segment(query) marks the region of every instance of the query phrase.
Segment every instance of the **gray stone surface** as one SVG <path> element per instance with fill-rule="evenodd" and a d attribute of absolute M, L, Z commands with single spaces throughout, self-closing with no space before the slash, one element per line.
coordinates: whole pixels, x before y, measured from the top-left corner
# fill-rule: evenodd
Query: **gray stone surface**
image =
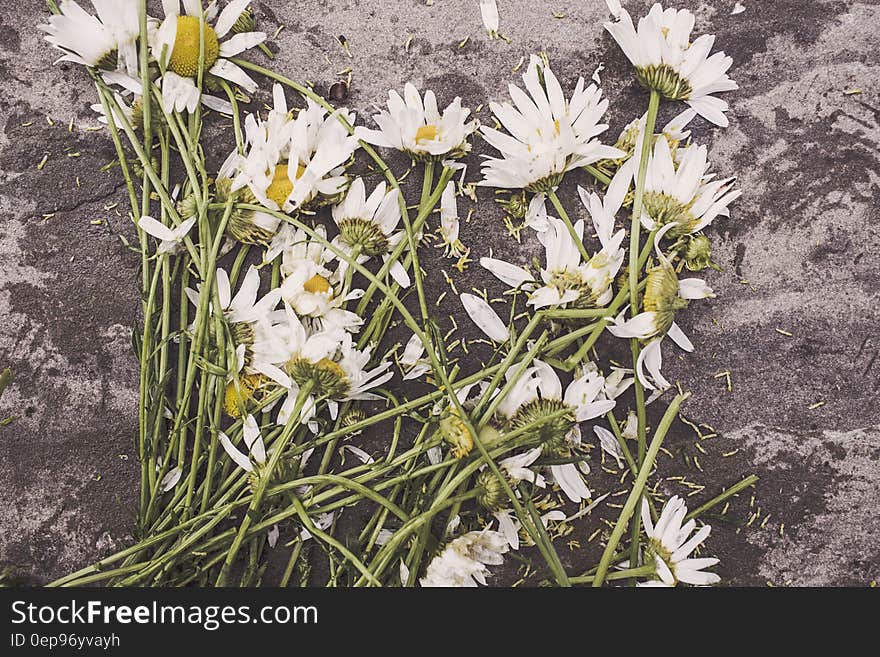
<path fill-rule="evenodd" d="M 722 131 L 697 121 L 694 137 L 711 145 L 711 156 L 719 172 L 738 175 L 745 194 L 712 232 L 716 258 L 725 271 L 708 276 L 719 297 L 693 307 L 682 324 L 698 348 L 688 359 L 669 358 L 669 372 L 694 393 L 685 415 L 713 427 L 718 436 L 700 442 L 687 426 L 677 426 L 664 472 L 707 487 L 690 500 L 704 500 L 753 471 L 762 478 L 755 491 L 742 494 L 714 524 L 707 551 L 719 555 L 725 582 L 743 585 L 864 585 L 880 576 L 876 537 L 880 531 L 880 422 L 876 410 L 880 380 L 877 273 L 880 262 L 880 97 L 876 28 L 880 21 L 878 3 L 783 0 L 745 0 L 746 12 L 729 16 L 733 2 L 674 2 L 696 11 L 698 31 L 712 32 L 735 61 L 732 73 L 742 90 L 729 95 L 731 127 Z M 88 107 L 94 96 L 83 70 L 57 65 L 34 27 L 44 14 L 43 3 L 0 0 L 0 74 L 5 84 L 0 109 L 0 366 L 11 366 L 16 380 L 0 401 L 0 418 L 15 415 L 15 422 L 0 429 L 0 560 L 39 582 L 66 573 L 130 540 L 137 488 L 136 436 L 137 374 L 129 339 L 139 306 L 138 259 L 116 235 L 132 233 L 117 171 L 99 171 L 114 155 L 106 133 L 86 129 L 97 124 Z M 643 110 L 645 99 L 620 52 L 600 27 L 606 13 L 603 2 L 499 0 L 502 29 L 512 43 L 486 40 L 476 0 L 361 0 L 342 1 L 255 2 L 261 24 L 270 34 L 281 24 L 275 68 L 326 89 L 342 68 L 352 67 L 354 83 L 348 103 L 363 115 L 406 80 L 435 89 L 443 102 L 458 94 L 471 106 L 502 97 L 519 57 L 544 49 L 566 88 L 604 62 L 603 84 L 612 102 L 610 135 Z M 462 227 L 462 238 L 478 257 L 489 251 L 525 262 L 537 243 L 512 243 L 489 210 Z M 472 267 L 459 287 L 491 285 Z M 660 482 L 666 493 L 690 493 L 679 478 Z M 352 49 L 348 59 L 335 36 L 344 34 Z M 729 371 L 732 390 L 715 374 Z M 633 14 L 649 3 L 626 2 Z"/>

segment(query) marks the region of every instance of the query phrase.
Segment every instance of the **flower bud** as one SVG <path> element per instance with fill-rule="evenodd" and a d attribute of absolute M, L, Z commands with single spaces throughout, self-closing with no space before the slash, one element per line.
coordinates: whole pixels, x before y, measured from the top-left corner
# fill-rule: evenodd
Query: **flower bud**
<path fill-rule="evenodd" d="M 700 271 L 707 268 L 720 269 L 717 264 L 712 261 L 711 256 L 711 243 L 708 237 L 702 234 L 691 236 L 684 253 L 685 265 L 689 271 Z"/>

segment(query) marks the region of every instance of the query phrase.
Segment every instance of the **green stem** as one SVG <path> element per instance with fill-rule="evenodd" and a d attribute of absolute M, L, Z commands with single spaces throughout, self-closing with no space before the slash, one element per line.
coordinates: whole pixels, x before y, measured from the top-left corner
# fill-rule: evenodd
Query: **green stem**
<path fill-rule="evenodd" d="M 606 581 L 620 580 L 624 579 L 640 577 L 650 577 L 656 573 L 656 565 L 652 563 L 643 566 L 616 571 L 609 573 L 604 577 Z M 571 584 L 580 584 L 593 583 L 596 579 L 596 575 L 588 575 L 584 576 L 575 576 L 570 578 Z"/>
<path fill-rule="evenodd" d="M 631 222 L 629 257 L 629 276 L 630 314 L 633 318 L 639 311 L 639 281 L 641 270 L 639 263 L 641 219 L 645 184 L 656 119 L 660 101 L 660 94 L 652 89 L 650 93 L 649 103 L 641 147 L 639 166 L 636 179 Z M 636 377 L 634 385 L 638 423 L 638 461 L 641 468 L 645 458 L 646 448 L 646 416 L 644 390 L 640 380 Z M 635 513 L 631 530 L 632 537 L 631 562 L 635 567 L 638 560 L 640 536 L 640 515 Z M 640 345 L 638 339 L 630 339 L 633 370 L 637 371 L 637 363 L 640 353 Z"/>
<path fill-rule="evenodd" d="M 629 521 L 641 497 L 651 469 L 664 439 L 682 403 L 690 394 L 678 394 L 670 404 L 660 422 L 652 440 L 631 491 L 626 501 L 604 551 L 597 570 L 593 586 L 600 587 L 604 581 L 612 558 Z"/>
<path fill-rule="evenodd" d="M 696 518 L 705 512 L 723 502 L 747 488 L 754 485 L 760 479 L 755 475 L 750 475 L 736 484 L 727 489 L 723 492 L 689 513 L 685 516 L 685 521 Z"/>
<path fill-rule="evenodd" d="M 569 217 L 557 195 L 554 189 L 548 193 L 548 196 L 563 222 L 564 222 L 573 241 L 576 245 L 584 262 L 589 262 L 590 256 L 587 251 L 582 238 L 578 236 L 572 223 Z"/>

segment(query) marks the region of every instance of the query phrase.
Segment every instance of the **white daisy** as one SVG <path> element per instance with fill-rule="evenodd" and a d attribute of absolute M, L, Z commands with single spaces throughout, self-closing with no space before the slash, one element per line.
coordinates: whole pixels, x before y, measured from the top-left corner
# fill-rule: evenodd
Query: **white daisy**
<path fill-rule="evenodd" d="M 548 230 L 537 234 L 546 251 L 546 266 L 540 271 L 540 281 L 534 281 L 532 275 L 524 269 L 494 258 L 481 258 L 480 264 L 499 279 L 515 288 L 531 289 L 527 303 L 537 310 L 549 307 L 561 307 L 584 308 L 605 306 L 613 296 L 611 285 L 624 259 L 624 252 L 621 246 L 625 234 L 622 229 L 613 235 L 605 236 L 604 232 L 600 232 L 600 239 L 604 240 L 602 250 L 592 256 L 589 261 L 583 263 L 581 252 L 562 220 L 547 216 Z M 583 241 L 584 221 L 578 220 L 573 227 L 579 240 Z M 610 222 L 613 229 L 613 215 Z"/>
<path fill-rule="evenodd" d="M 252 114 L 245 117 L 246 151 L 244 155 L 232 154 L 224 166 L 224 173 L 233 178 L 231 192 L 247 187 L 260 204 L 272 210 L 281 210 L 288 213 L 309 206 L 333 202 L 344 189 L 347 182 L 344 166 L 358 147 L 357 140 L 350 135 L 339 119 L 343 118 L 350 123 L 354 121 L 354 116 L 342 107 L 329 116 L 325 109 L 310 99 L 306 99 L 306 108 L 299 110 L 294 119 L 288 111 L 285 97 L 280 85 L 274 87 L 274 107 L 265 122 Z"/>
<path fill-rule="evenodd" d="M 311 382 L 312 390 L 309 403 L 305 405 L 303 420 L 309 419 L 309 414 L 314 412 L 313 398 L 321 397 L 327 399 L 332 418 L 335 419 L 339 401 L 380 399 L 368 391 L 387 382 L 393 375 L 390 361 L 383 360 L 373 367 L 367 368 L 372 356 L 372 347 L 360 351 L 355 346 L 350 333 L 335 326 L 310 334 L 299 320 L 289 305 L 285 304 L 287 319 L 287 344 L 289 359 L 285 367 L 291 381 L 287 398 L 282 407 L 278 422 L 285 423 L 293 407 L 300 389 L 306 382 Z"/>
<path fill-rule="evenodd" d="M 461 99 L 457 97 L 440 115 L 435 94 L 429 90 L 425 92 L 423 100 L 414 84 L 406 83 L 403 98 L 394 90 L 389 91 L 387 109 L 372 117 L 380 130 L 357 127 L 355 133 L 357 138 L 374 145 L 396 149 L 405 152 L 415 159 L 419 159 L 461 156 L 471 150 L 466 138 L 478 127 L 476 122 L 466 122 L 470 110 L 461 106 Z"/>
<path fill-rule="evenodd" d="M 605 28 L 609 31 L 636 69 L 637 78 L 643 86 L 657 91 L 667 99 L 685 101 L 699 114 L 716 125 L 727 127 L 728 120 L 724 113 L 729 104 L 711 94 L 738 89 L 737 85 L 727 74 L 733 59 L 721 52 L 708 56 L 715 41 L 714 35 L 703 35 L 691 42 L 690 37 L 695 21 L 694 15 L 687 10 L 663 9 L 659 3 L 654 4 L 647 15 L 640 19 L 637 30 L 628 12 L 620 7 L 619 2 L 612 9 L 617 21 L 605 23 Z"/>
<path fill-rule="evenodd" d="M 227 272 L 221 268 L 216 269 L 216 280 L 221 311 L 228 325 L 235 347 L 237 359 L 237 372 L 247 374 L 261 374 L 285 387 L 289 384 L 289 377 L 278 367 L 285 362 L 286 351 L 283 346 L 283 329 L 273 318 L 274 310 L 280 300 L 280 289 L 271 290 L 258 300 L 260 281 L 259 272 L 256 267 L 250 266 L 238 291 L 233 297 Z M 201 285 L 198 292 L 188 288 L 185 292 L 192 303 L 198 307 Z"/>
<path fill-rule="evenodd" d="M 667 501 L 662 510 L 655 527 L 652 523 L 647 500 L 643 499 L 641 511 L 643 524 L 648 541 L 647 553 L 649 558 L 653 558 L 656 564 L 659 581 L 655 580 L 646 584 L 672 586 L 680 582 L 701 586 L 716 584 L 722 579 L 716 574 L 704 571 L 704 569 L 715 565 L 720 561 L 716 558 L 687 558 L 709 536 L 711 529 L 708 525 L 704 525 L 691 537 L 692 533 L 696 527 L 696 522 L 692 519 L 682 524 L 687 512 L 684 501 L 677 495 Z"/>
<path fill-rule="evenodd" d="M 129 0 L 91 0 L 97 14 L 97 18 L 84 10 L 73 0 L 63 0 L 59 5 L 60 14 L 50 16 L 47 24 L 39 25 L 40 29 L 47 33 L 46 40 L 56 48 L 65 53 L 58 61 L 68 61 L 110 71 L 121 69 L 136 77 L 138 68 L 136 42 L 139 36 L 139 17 L 136 3 Z"/>
<path fill-rule="evenodd" d="M 184 14 L 180 14 L 180 0 L 163 0 L 164 19 L 159 26 L 152 31 L 151 40 L 152 53 L 163 71 L 160 83 L 165 111 L 194 111 L 200 99 L 200 94 L 195 82 L 199 72 L 199 56 L 201 45 L 201 0 L 183 0 Z M 250 0 L 231 0 L 218 15 L 216 3 L 211 3 L 204 13 L 204 65 L 206 73 L 231 81 L 252 94 L 258 85 L 243 70 L 228 59 L 263 42 L 267 35 L 263 32 L 247 32 L 233 33 L 232 28 L 250 3 Z"/>
<path fill-rule="evenodd" d="M 503 556 L 509 549 L 508 541 L 502 533 L 487 529 L 480 531 L 472 531 L 450 542 L 429 564 L 425 575 L 420 581 L 422 587 L 475 587 L 479 584 L 486 585 L 486 576 L 490 574 L 487 565 L 499 565 L 503 563 Z"/>
<path fill-rule="evenodd" d="M 608 328 L 613 335 L 623 338 L 647 339 L 668 334 L 684 349 L 690 351 L 693 347 L 674 322 L 676 311 L 687 307 L 690 300 L 707 298 L 715 295 L 712 290 L 702 279 L 692 278 L 679 280 L 672 264 L 659 248 L 659 244 L 665 233 L 677 227 L 677 223 L 669 223 L 656 233 L 654 241 L 658 264 L 648 269 L 644 294 L 642 301 L 643 311 L 624 322 L 625 309 Z"/>
<path fill-rule="evenodd" d="M 667 139 L 659 139 L 655 144 L 648 165 L 643 202 L 642 223 L 648 230 L 655 230 L 673 222 L 678 225 L 668 233 L 674 238 L 692 234 L 704 229 L 718 216 L 729 216 L 728 206 L 742 194 L 741 190 L 732 188 L 736 178 L 714 180 L 714 174 L 710 174 L 706 145 L 693 145 L 677 149 L 674 159 Z"/>
<path fill-rule="evenodd" d="M 511 548 L 515 550 L 519 550 L 519 532 L 521 524 L 509 506 L 509 498 L 501 486 L 496 485 L 497 479 L 491 471 L 484 469 L 479 476 L 477 483 L 484 486 L 486 491 L 478 500 L 486 508 L 491 511 L 499 524 L 499 530 L 506 538 Z M 528 482 L 539 488 L 546 488 L 546 480 L 542 475 L 529 467 L 540 457 L 543 449 L 539 446 L 522 453 L 503 459 L 498 463 L 498 467 L 514 488 L 522 481 Z"/>
<path fill-rule="evenodd" d="M 280 288 L 282 298 L 301 316 L 319 320 L 322 327 L 331 325 L 356 331 L 364 320 L 343 307 L 347 302 L 362 296 L 363 290 L 345 290 L 344 269 L 339 263 L 334 270 L 328 267 L 337 256 L 319 240 L 310 240 L 304 230 L 285 227 L 285 232 L 278 235 L 289 239 L 283 250 L 281 272 L 283 278 Z M 326 229 L 319 225 L 314 230 L 320 237 L 325 237 Z"/>
<path fill-rule="evenodd" d="M 636 366 L 636 374 L 643 386 L 652 390 L 669 388 L 671 384 L 661 375 L 662 359 L 661 345 L 663 337 L 667 335 L 684 351 L 693 352 L 694 346 L 674 320 L 676 311 L 688 306 L 690 300 L 714 297 L 712 290 L 702 279 L 692 278 L 679 280 L 673 266 L 659 248 L 659 243 L 664 233 L 677 225 L 673 223 L 665 226 L 655 235 L 655 249 L 659 261 L 657 265 L 649 269 L 642 304 L 644 311 L 624 321 L 625 309 L 607 329 L 618 338 L 636 338 L 651 341 L 641 350 Z M 645 369 L 651 374 L 650 380 L 645 373 Z"/>
<path fill-rule="evenodd" d="M 623 157 L 623 152 L 601 143 L 596 137 L 607 129 L 607 125 L 598 123 L 608 106 L 608 100 L 601 100 L 601 91 L 593 84 L 585 89 L 584 79 L 580 77 L 570 100 L 566 100 L 559 82 L 549 67 L 545 67 L 539 58 L 533 56 L 523 78 L 528 94 L 512 84 L 509 89 L 514 104 L 490 102 L 491 110 L 509 134 L 487 127 L 480 128 L 487 142 L 501 152 L 501 157 L 488 157 L 482 166 L 483 179 L 478 185 L 546 192 L 557 186 L 567 171 L 604 159 Z"/>
<path fill-rule="evenodd" d="M 540 443 L 543 451 L 548 453 L 567 456 L 580 445 L 580 432 L 576 423 L 589 420 L 604 414 L 613 409 L 617 403 L 612 399 L 606 399 L 603 393 L 605 379 L 596 372 L 588 372 L 572 381 L 563 393 L 562 384 L 552 367 L 540 360 L 535 360 L 533 366 L 525 371 L 498 405 L 497 410 L 504 425 L 511 431 L 531 425 L 545 418 L 556 416 L 530 431 L 530 438 Z M 556 464 L 549 467 L 554 479 L 568 498 L 575 503 L 590 498 L 591 494 L 580 472 L 589 472 L 587 464 L 582 461 L 577 463 Z M 515 373 L 512 368 L 507 374 L 508 379 Z"/>
<path fill-rule="evenodd" d="M 356 250 L 358 254 L 357 262 L 364 263 L 371 257 L 381 257 L 383 262 L 387 262 L 391 252 L 405 236 L 404 232 L 397 229 L 401 220 L 400 193 L 395 188 L 387 191 L 385 183 L 381 182 L 367 198 L 363 179 L 358 177 L 351 184 L 343 201 L 333 207 L 332 216 L 339 229 L 339 236 L 333 241 L 350 255 Z M 409 286 L 411 281 L 406 270 L 399 261 L 395 259 L 389 270 L 395 281 L 404 288 Z M 347 264 L 343 263 L 343 272 Z"/>
<path fill-rule="evenodd" d="M 605 378 L 595 372 L 587 373 L 573 380 L 563 392 L 562 384 L 554 369 L 546 363 L 536 359 L 533 365 L 524 372 L 497 407 L 499 413 L 512 420 L 515 424 L 525 424 L 526 416 L 516 420 L 518 415 L 532 416 L 535 407 L 542 405 L 557 411 L 567 407 L 572 410 L 572 419 L 579 423 L 600 416 L 613 409 L 615 405 L 614 400 L 598 399 L 605 383 Z M 515 367 L 507 372 L 508 379 L 515 371 Z M 528 417 L 529 422 L 535 418 Z M 540 402 L 555 402 L 550 404 Z"/>

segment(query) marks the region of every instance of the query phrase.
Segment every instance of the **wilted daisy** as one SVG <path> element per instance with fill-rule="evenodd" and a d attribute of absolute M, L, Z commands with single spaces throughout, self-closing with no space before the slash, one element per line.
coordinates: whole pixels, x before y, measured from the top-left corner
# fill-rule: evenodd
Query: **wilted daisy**
<path fill-rule="evenodd" d="M 537 56 L 532 56 L 523 80 L 528 94 L 513 84 L 509 88 L 513 103 L 490 103 L 491 110 L 509 134 L 484 126 L 481 131 L 486 141 L 501 153 L 501 157 L 488 157 L 482 166 L 483 179 L 479 184 L 485 186 L 546 192 L 558 186 L 567 171 L 607 158 L 618 158 L 623 155 L 621 151 L 601 143 L 596 137 L 607 129 L 607 125 L 598 123 L 608 106 L 608 100 L 601 100 L 601 91 L 594 85 L 585 88 L 584 78 L 579 79 L 570 100 L 566 100 L 560 84 L 551 70 Z"/>
<path fill-rule="evenodd" d="M 309 239 L 304 230 L 285 227 L 285 232 L 280 236 L 289 239 L 283 250 L 281 270 L 283 278 L 280 288 L 282 298 L 301 316 L 319 320 L 322 325 L 326 324 L 355 330 L 364 322 L 360 317 L 344 308 L 346 302 L 361 297 L 363 290 L 345 290 L 344 269 L 337 263 L 335 270 L 328 267 L 337 256 L 319 240 Z M 315 231 L 322 239 L 327 235 L 324 226 L 316 226 Z"/>
<path fill-rule="evenodd" d="M 56 48 L 65 53 L 58 61 L 68 61 L 104 70 L 114 71 L 123 68 L 129 75 L 136 76 L 138 68 L 136 42 L 139 35 L 139 21 L 137 3 L 127 0 L 91 0 L 98 17 L 88 14 L 75 0 L 62 0 L 58 6 L 60 13 L 49 17 L 47 24 L 38 27 L 47 33 L 46 40 Z"/>
<path fill-rule="evenodd" d="M 180 14 L 180 0 L 163 0 L 164 19 L 151 36 L 153 55 L 164 72 L 160 83 L 165 111 L 194 111 L 200 100 L 200 93 L 195 81 L 199 73 L 202 28 L 200 18 L 202 12 L 200 0 L 183 0 L 184 14 Z M 249 4 L 251 0 L 233 0 L 217 15 L 217 3 L 210 3 L 204 14 L 204 70 L 207 74 L 219 77 L 234 83 L 251 93 L 256 90 L 257 84 L 243 70 L 228 59 L 263 42 L 267 35 L 263 32 L 237 32 L 232 29 Z"/>
<path fill-rule="evenodd" d="M 658 263 L 647 270 L 646 284 L 642 304 L 644 311 L 623 322 L 623 313 L 617 317 L 608 330 L 617 337 L 647 339 L 669 333 L 675 340 L 681 333 L 674 321 L 676 311 L 687 307 L 690 300 L 706 298 L 714 296 L 711 288 L 701 279 L 691 278 L 679 280 L 674 267 L 658 246 L 665 233 L 675 228 L 678 224 L 670 223 L 655 234 L 654 243 Z"/>
<path fill-rule="evenodd" d="M 643 202 L 642 224 L 649 230 L 656 230 L 670 223 L 677 224 L 668 234 L 674 238 L 692 234 L 704 229 L 718 216 L 729 216 L 728 206 L 742 194 L 741 190 L 732 188 L 736 178 L 714 180 L 714 174 L 708 173 L 709 165 L 706 145 L 694 145 L 678 149 L 674 159 L 667 140 L 658 139 L 648 164 Z"/>
<path fill-rule="evenodd" d="M 480 264 L 498 278 L 514 287 L 524 286 L 532 289 L 527 303 L 537 309 L 553 307 L 587 308 L 604 306 L 612 299 L 611 285 L 623 261 L 624 252 L 621 246 L 624 236 L 623 229 L 608 237 L 602 250 L 591 257 L 589 261 L 583 262 L 581 252 L 564 223 L 553 217 L 548 217 L 548 230 L 537 234 L 546 251 L 546 266 L 540 271 L 540 281 L 533 281 L 532 275 L 524 269 L 494 258 L 481 258 Z M 584 222 L 580 219 L 573 227 L 579 240 L 583 240 Z"/>
<path fill-rule="evenodd" d="M 498 423 L 505 432 L 523 430 L 543 420 L 541 425 L 527 429 L 526 437 L 539 443 L 544 454 L 569 456 L 580 444 L 580 433 L 576 424 L 602 415 L 615 408 L 616 402 L 605 398 L 603 393 L 604 378 L 596 372 L 588 372 L 573 380 L 564 391 L 558 376 L 551 366 L 539 360 L 535 360 L 533 365 L 522 374 L 498 405 Z M 551 464 L 550 469 L 554 479 L 569 499 L 575 503 L 589 498 L 591 494 L 582 477 L 579 468 L 589 471 L 585 463 Z M 511 369 L 506 375 L 509 381 L 515 370 Z"/>
<path fill-rule="evenodd" d="M 625 157 L 614 160 L 606 160 L 598 162 L 595 166 L 609 175 L 613 174 L 623 165 L 627 168 L 628 176 L 630 183 L 634 175 L 635 169 L 638 165 L 638 158 L 632 159 L 633 155 L 641 153 L 641 147 L 647 119 L 647 112 L 642 116 L 630 122 L 621 132 L 614 146 L 625 153 Z M 697 113 L 692 108 L 688 108 L 672 119 L 663 127 L 660 133 L 669 143 L 670 149 L 674 152 L 680 143 L 688 138 L 691 134 L 687 127 Z"/>
<path fill-rule="evenodd" d="M 645 375 L 644 368 L 648 370 L 656 384 L 665 389 L 671 384 L 659 373 L 662 365 L 661 340 L 667 334 L 682 350 L 693 351 L 693 345 L 674 320 L 677 311 L 687 307 L 690 300 L 708 298 L 714 296 L 712 289 L 701 279 L 693 278 L 679 279 L 671 263 L 659 249 L 659 243 L 665 232 L 675 227 L 675 224 L 668 224 L 655 235 L 655 249 L 659 263 L 648 270 L 644 295 L 642 302 L 644 311 L 625 321 L 623 312 L 607 328 L 613 335 L 622 338 L 652 339 L 641 352 L 637 361 L 636 373 L 641 383 L 650 390 L 656 388 Z"/>
<path fill-rule="evenodd" d="M 339 229 L 339 235 L 335 242 L 342 245 L 344 250 L 349 254 L 358 253 L 358 263 L 366 262 L 370 257 L 380 257 L 386 263 L 391 252 L 405 236 L 404 232 L 397 229 L 401 220 L 400 193 L 395 188 L 387 191 L 385 183 L 381 182 L 367 198 L 363 179 L 358 177 L 351 184 L 343 201 L 333 207 L 332 216 Z M 410 278 L 402 264 L 396 259 L 392 264 L 389 271 L 395 281 L 403 287 L 409 287 Z"/>
<path fill-rule="evenodd" d="M 648 539 L 647 556 L 655 561 L 659 580 L 655 580 L 640 585 L 665 586 L 673 586 L 680 582 L 702 586 L 718 583 L 721 578 L 716 574 L 702 570 L 715 565 L 720 561 L 716 558 L 687 558 L 709 536 L 711 529 L 708 525 L 704 525 L 691 537 L 692 533 L 696 527 L 696 522 L 692 519 L 682 524 L 687 512 L 684 501 L 676 495 L 667 501 L 662 510 L 655 527 L 652 523 L 647 500 L 642 501 L 641 515 L 646 535 Z"/>
<path fill-rule="evenodd" d="M 685 101 L 699 114 L 716 125 L 727 127 L 728 120 L 724 113 L 729 104 L 711 94 L 738 89 L 737 84 L 727 76 L 733 59 L 721 52 L 709 55 L 715 40 L 714 35 L 703 35 L 691 42 L 690 37 L 695 21 L 694 15 L 687 10 L 665 9 L 658 3 L 654 4 L 647 15 L 639 20 L 637 30 L 627 11 L 620 6 L 619 0 L 606 0 L 617 21 L 604 24 L 636 69 L 637 78 L 642 85 L 661 94 L 665 99 Z"/>
<path fill-rule="evenodd" d="M 511 548 L 515 550 L 519 549 L 519 530 L 521 525 L 512 512 L 508 495 L 495 475 L 490 469 L 483 469 L 476 479 L 476 486 L 482 490 L 477 500 L 480 505 L 490 511 L 499 523 L 499 530 L 506 538 Z M 498 464 L 499 469 L 514 490 L 519 482 L 528 482 L 539 488 L 546 488 L 546 480 L 540 473 L 530 467 L 541 455 L 543 448 L 539 446 L 516 455 L 501 460 Z"/>
<path fill-rule="evenodd" d="M 289 359 L 284 367 L 291 380 L 288 396 L 282 407 L 278 422 L 283 424 L 291 411 L 301 387 L 308 383 L 312 386 L 311 397 L 328 399 L 331 416 L 335 419 L 338 406 L 337 401 L 377 399 L 375 395 L 368 391 L 388 381 L 393 375 L 390 361 L 382 361 L 374 367 L 368 367 L 372 356 L 372 347 L 360 351 L 354 344 L 350 333 L 337 327 L 332 327 L 310 334 L 289 306 L 285 303 L 287 318 L 287 344 Z"/>
<path fill-rule="evenodd" d="M 284 364 L 286 352 L 282 342 L 282 329 L 273 318 L 274 310 L 280 300 L 280 291 L 275 289 L 258 299 L 260 279 L 258 270 L 252 265 L 248 270 L 238 292 L 233 297 L 228 274 L 221 268 L 216 269 L 216 281 L 220 307 L 234 345 L 237 362 L 235 371 L 242 376 L 252 375 L 256 377 L 262 376 L 285 387 L 289 384 L 289 378 L 279 366 Z M 185 292 L 190 301 L 198 308 L 202 285 L 197 291 L 187 288 Z M 242 387 L 248 387 L 248 383 L 244 383 Z"/>
<path fill-rule="evenodd" d="M 403 98 L 394 90 L 389 91 L 387 109 L 372 117 L 380 130 L 357 127 L 355 133 L 357 138 L 374 145 L 401 150 L 415 159 L 424 159 L 461 156 L 471 149 L 466 139 L 476 128 L 476 122 L 466 122 L 470 110 L 461 106 L 461 99 L 457 97 L 446 108 L 441 115 L 438 109 L 436 97 L 432 90 L 425 91 L 424 100 L 414 85 L 406 83 Z"/>
<path fill-rule="evenodd" d="M 429 564 L 425 575 L 420 581 L 422 587 L 475 587 L 479 584 L 486 585 L 486 576 L 490 575 L 487 565 L 499 565 L 503 563 L 503 556 L 509 549 L 508 540 L 499 532 L 485 529 L 481 531 L 471 531 L 452 541 Z"/>
<path fill-rule="evenodd" d="M 299 209 L 323 205 L 336 201 L 347 184 L 344 166 L 357 148 L 357 140 L 348 133 L 340 118 L 353 122 L 354 116 L 341 108 L 329 116 L 325 109 L 310 99 L 306 100 L 306 108 L 299 110 L 294 119 L 288 112 L 286 101 L 280 86 L 276 85 L 274 92 L 274 108 L 265 122 L 251 114 L 245 118 L 246 138 L 246 151 L 244 155 L 231 154 L 223 169 L 224 175 L 232 178 L 231 193 L 244 191 L 243 201 L 247 202 L 248 196 L 269 209 L 289 213 Z"/>
<path fill-rule="evenodd" d="M 534 365 L 523 373 L 497 407 L 500 423 L 506 432 L 521 430 L 543 420 L 542 424 L 527 430 L 527 436 L 532 440 L 541 444 L 544 453 L 568 456 L 572 448 L 578 448 L 580 441 L 580 434 L 576 424 L 602 415 L 615 408 L 616 402 L 603 394 L 605 379 L 596 372 L 588 372 L 573 380 L 564 391 L 558 376 L 551 366 L 539 360 L 535 360 Z M 555 479 L 569 499 L 576 503 L 591 496 L 575 463 L 568 463 L 549 467 Z M 508 381 L 514 373 L 513 369 L 507 373 Z"/>

